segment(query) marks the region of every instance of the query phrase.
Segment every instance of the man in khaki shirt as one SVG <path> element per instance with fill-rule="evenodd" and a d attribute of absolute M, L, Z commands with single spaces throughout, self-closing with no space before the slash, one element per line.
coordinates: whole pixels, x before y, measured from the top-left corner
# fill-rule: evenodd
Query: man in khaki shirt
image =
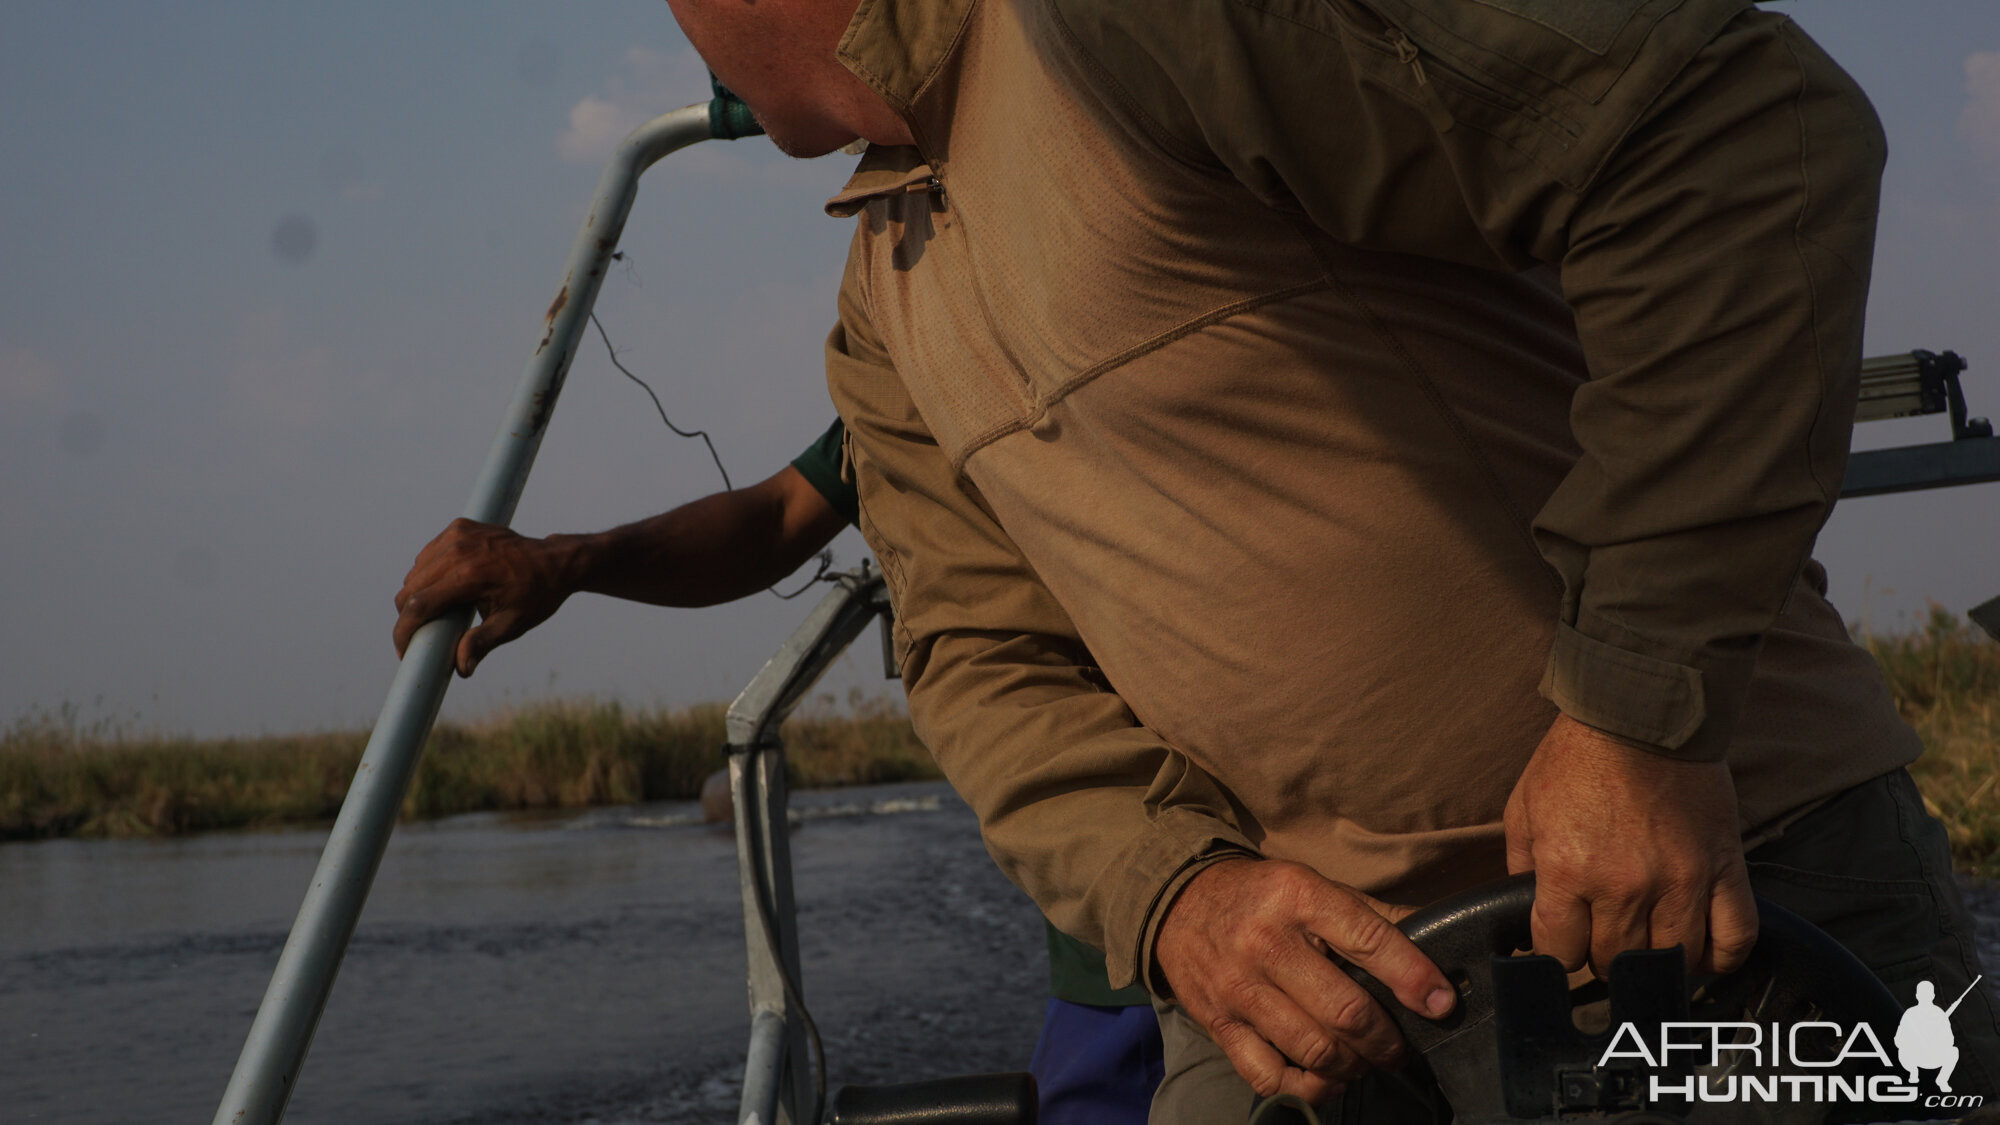
<path fill-rule="evenodd" d="M 692 43 L 788 153 L 815 156 L 862 137 L 872 146 L 829 212 L 858 219 L 827 365 L 861 499 L 861 525 L 890 581 L 913 721 L 980 818 L 991 852 L 1058 926 L 1104 950 L 1114 986 L 1141 979 L 1157 996 L 1170 1055 L 1156 1120 L 1224 1119 L 1255 1091 L 1323 1100 L 1403 1050 L 1392 1023 L 1324 954 L 1366 967 L 1416 1013 L 1444 1014 L 1454 993 L 1387 919 L 1508 870 L 1537 872 L 1534 944 L 1575 969 L 1633 947 L 1683 945 L 1698 968 L 1733 968 L 1756 939 L 1751 889 L 1805 908 L 1901 990 L 1976 973 L 1942 843 L 1900 769 L 1919 752 L 1867 655 L 1849 642 L 1809 550 L 1838 489 L 1851 422 L 1883 140 L 1863 95 L 1790 21 L 1729 0 L 1190 0 L 670 0 Z M 1868 915 L 1910 911 L 1819 890 L 1924 885 L 1920 929 L 1870 947 Z M 1994 1037 L 1983 995 L 1967 1036 Z"/>

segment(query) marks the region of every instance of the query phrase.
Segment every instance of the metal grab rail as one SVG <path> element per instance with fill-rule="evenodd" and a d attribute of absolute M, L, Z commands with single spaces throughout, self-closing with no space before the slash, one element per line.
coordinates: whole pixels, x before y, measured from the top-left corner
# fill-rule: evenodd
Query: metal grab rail
<path fill-rule="evenodd" d="M 1906 353 L 1863 359 L 1855 423 L 1938 413 L 1949 414 L 1952 441 L 1854 452 L 1850 455 L 1841 493 L 1842 497 L 1860 497 L 2000 480 L 2000 442 L 1986 418 L 1970 418 L 1959 375 L 1967 369 L 1967 362 L 1954 351 L 1938 353 L 1920 349 Z"/>
<path fill-rule="evenodd" d="M 733 702 L 726 715 L 727 747 L 745 925 L 751 1033 L 738 1117 L 739 1125 L 769 1125 L 773 1122 L 817 1125 L 824 1104 L 824 1058 L 815 1060 L 816 1072 L 798 1064 L 808 1054 L 810 1025 L 800 998 L 801 979 L 788 841 L 786 770 L 777 728 L 832 662 L 877 615 L 891 612 L 882 576 L 864 561 L 860 569 L 837 576 L 835 586 Z"/>
<path fill-rule="evenodd" d="M 453 649 L 472 618 L 465 608 L 424 625 L 408 646 L 215 1116 L 214 1125 L 270 1125 L 282 1119 L 304 1060 L 450 678 Z M 670 152 L 723 133 L 714 103 L 701 103 L 660 116 L 626 137 L 600 177 L 588 216 L 572 250 L 558 291 L 544 317 L 544 328 L 463 513 L 479 522 L 507 524 L 511 518 L 634 199 L 640 174 Z"/>

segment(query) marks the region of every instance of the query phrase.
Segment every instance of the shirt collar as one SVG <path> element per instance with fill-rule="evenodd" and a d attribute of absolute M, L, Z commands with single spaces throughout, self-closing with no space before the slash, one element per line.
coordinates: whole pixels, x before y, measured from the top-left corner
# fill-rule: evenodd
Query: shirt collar
<path fill-rule="evenodd" d="M 912 114 L 914 105 L 944 65 L 969 20 L 974 0 L 861 0 L 836 50 L 839 61 L 907 118 Z"/>
<path fill-rule="evenodd" d="M 858 213 L 873 198 L 925 192 L 932 190 L 933 170 L 913 146 L 870 146 L 844 189 L 825 203 L 826 214 L 838 218 L 849 218 Z"/>

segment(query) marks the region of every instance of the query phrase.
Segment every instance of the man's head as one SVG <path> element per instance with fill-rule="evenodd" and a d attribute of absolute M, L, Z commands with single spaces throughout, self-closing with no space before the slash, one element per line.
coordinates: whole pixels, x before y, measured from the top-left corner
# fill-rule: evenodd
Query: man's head
<path fill-rule="evenodd" d="M 1927 1004 L 1933 1002 L 1935 995 L 1935 985 L 1929 981 L 1921 981 L 1916 988 L 1916 996 L 1919 1003 Z"/>
<path fill-rule="evenodd" d="M 748 104 L 776 146 L 791 156 L 821 156 L 859 138 L 882 144 L 910 144 L 907 127 L 885 101 L 838 62 L 835 51 L 859 0 L 667 0 L 681 28 L 722 84 Z"/>

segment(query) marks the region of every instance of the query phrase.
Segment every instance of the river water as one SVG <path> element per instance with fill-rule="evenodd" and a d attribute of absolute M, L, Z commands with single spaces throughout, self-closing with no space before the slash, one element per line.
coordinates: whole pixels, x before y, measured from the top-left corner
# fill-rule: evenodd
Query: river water
<path fill-rule="evenodd" d="M 732 1120 L 748 1026 L 733 835 L 701 824 L 693 804 L 675 803 L 526 819 L 481 815 L 401 827 L 393 840 L 287 1114 L 288 1123 L 676 1123 Z M 325 831 L 283 831 L 135 841 L 56 841 L 0 846 L 0 1122 L 208 1121 L 212 1116 L 320 850 Z M 833 1083 L 890 1081 L 1026 1067 L 1047 990 L 1040 916 L 985 856 L 970 811 L 941 783 L 794 794 L 802 820 L 792 835 L 807 999 L 824 1034 Z"/>
<path fill-rule="evenodd" d="M 733 1119 L 747 1027 L 740 905 L 731 833 L 701 824 L 691 802 L 527 818 L 475 815 L 397 830 L 286 1117 L 292 1123 L 557 1125 L 720 1122 Z M 285 831 L 137 841 L 58 841 L 0 846 L 0 1122 L 112 1123 L 210 1120 L 324 841 L 324 831 Z M 795 794 L 793 843 L 806 995 L 825 1037 L 832 1083 L 892 1081 L 1025 1067 L 1042 1014 L 1046 966 L 1040 916 L 983 853 L 970 811 L 941 783 Z M 2000 966 L 2000 892 L 1969 886 L 1988 966 Z"/>

